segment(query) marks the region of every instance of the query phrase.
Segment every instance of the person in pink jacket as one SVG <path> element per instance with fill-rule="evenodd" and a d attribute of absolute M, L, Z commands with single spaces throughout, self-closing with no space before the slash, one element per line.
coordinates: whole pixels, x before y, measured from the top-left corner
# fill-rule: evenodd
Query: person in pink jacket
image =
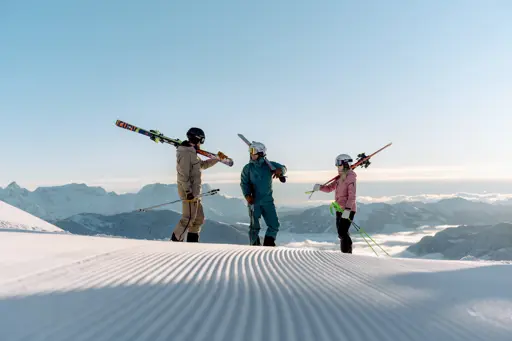
<path fill-rule="evenodd" d="M 314 190 L 329 193 L 335 190 L 335 201 L 344 209 L 343 212 L 336 212 L 336 225 L 340 244 L 341 252 L 346 253 L 352 253 L 352 241 L 349 233 L 349 229 L 357 211 L 356 196 L 356 181 L 357 175 L 351 168 L 353 160 L 348 154 L 339 154 L 335 160 L 335 164 L 338 169 L 338 172 L 340 176 L 338 180 L 326 186 L 319 184 L 315 185 Z"/>

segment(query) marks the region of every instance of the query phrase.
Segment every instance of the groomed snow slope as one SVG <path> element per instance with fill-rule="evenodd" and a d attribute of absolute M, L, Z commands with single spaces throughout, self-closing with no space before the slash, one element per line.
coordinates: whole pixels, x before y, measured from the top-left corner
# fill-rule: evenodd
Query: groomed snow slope
<path fill-rule="evenodd" d="M 405 341 L 428 340 L 510 340 L 512 331 L 512 265 L 473 262 L 391 259 L 343 254 L 336 252 L 210 244 L 194 244 L 36 233 L 0 232 L 0 340 L 95 340 L 223 340 L 294 340 Z"/>
<path fill-rule="evenodd" d="M 26 212 L 2 201 L 0 201 L 0 229 L 8 229 L 23 230 L 47 232 L 64 232 L 63 230 L 49 223 Z"/>

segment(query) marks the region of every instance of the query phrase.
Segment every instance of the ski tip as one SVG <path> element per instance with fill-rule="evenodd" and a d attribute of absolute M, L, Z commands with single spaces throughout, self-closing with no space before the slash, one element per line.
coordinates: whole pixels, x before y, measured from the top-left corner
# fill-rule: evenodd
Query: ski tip
<path fill-rule="evenodd" d="M 230 159 L 229 160 L 223 159 L 225 160 L 220 160 L 222 163 L 230 167 L 232 167 L 234 165 L 234 161 Z"/>

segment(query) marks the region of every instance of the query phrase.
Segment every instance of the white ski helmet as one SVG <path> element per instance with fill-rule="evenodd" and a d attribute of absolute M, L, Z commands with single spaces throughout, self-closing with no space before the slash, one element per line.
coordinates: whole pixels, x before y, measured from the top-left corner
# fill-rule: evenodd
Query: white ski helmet
<path fill-rule="evenodd" d="M 254 141 L 250 144 L 249 149 L 250 154 L 259 154 L 263 156 L 267 155 L 266 154 L 266 148 L 264 144 L 260 142 L 259 142 Z"/>
<path fill-rule="evenodd" d="M 337 166 L 337 167 L 345 164 L 349 166 L 351 166 L 353 161 L 351 157 L 347 154 L 341 154 L 337 156 L 335 160 L 335 166 Z"/>

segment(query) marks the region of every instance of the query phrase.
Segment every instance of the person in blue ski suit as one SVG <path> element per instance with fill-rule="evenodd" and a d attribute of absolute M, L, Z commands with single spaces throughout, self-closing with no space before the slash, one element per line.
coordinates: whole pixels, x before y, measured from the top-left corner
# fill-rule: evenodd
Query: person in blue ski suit
<path fill-rule="evenodd" d="M 249 239 L 250 245 L 261 245 L 259 234 L 260 230 L 260 218 L 263 217 L 267 226 L 263 246 L 275 246 L 275 242 L 279 230 L 280 224 L 274 203 L 272 184 L 273 178 L 283 177 L 287 170 L 285 166 L 273 161 L 269 161 L 274 167 L 276 171 L 272 172 L 265 159 L 266 153 L 266 147 L 261 142 L 254 142 L 249 146 L 250 158 L 249 163 L 245 165 L 241 173 L 241 180 L 240 185 L 244 196 L 247 201 L 249 208 L 250 225 L 249 232 Z"/>

